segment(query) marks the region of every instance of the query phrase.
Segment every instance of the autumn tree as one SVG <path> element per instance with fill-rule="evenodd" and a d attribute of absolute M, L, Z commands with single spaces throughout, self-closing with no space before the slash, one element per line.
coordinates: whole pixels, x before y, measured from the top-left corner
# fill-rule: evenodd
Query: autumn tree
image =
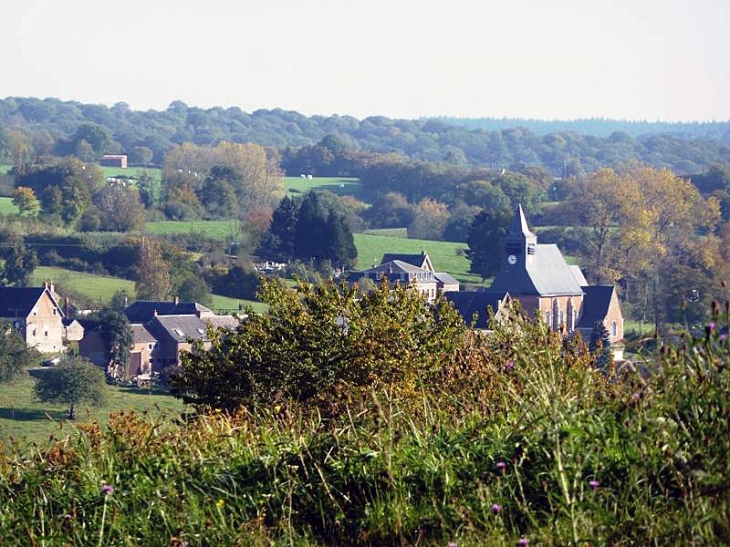
<path fill-rule="evenodd" d="M 20 215 L 25 216 L 34 217 L 38 215 L 41 209 L 40 203 L 32 189 L 27 187 L 19 187 L 14 189 L 11 195 L 12 197 L 13 204 L 17 206 Z"/>
<path fill-rule="evenodd" d="M 104 230 L 111 231 L 125 232 L 142 228 L 145 220 L 144 207 L 140 200 L 139 193 L 137 189 L 122 183 L 112 183 L 98 192 L 94 198 L 94 203 L 102 214 L 101 225 Z"/>
<path fill-rule="evenodd" d="M 135 290 L 137 297 L 142 300 L 165 300 L 169 295 L 172 284 L 171 285 L 170 265 L 164 260 L 160 246 L 157 242 L 143 237 L 138 257 L 136 272 Z"/>
<path fill-rule="evenodd" d="M 74 420 L 76 416 L 76 407 L 83 402 L 93 406 L 100 406 L 104 404 L 106 392 L 106 384 L 104 372 L 98 367 L 84 358 L 69 355 L 64 357 L 58 365 L 43 371 L 43 374 L 38 377 L 34 389 L 35 397 L 42 402 L 67 404 L 69 408 L 67 416 L 68 420 Z"/>
<path fill-rule="evenodd" d="M 413 209 L 413 218 L 411 222 L 408 226 L 408 238 L 439 240 L 443 239 L 443 234 L 450 217 L 450 214 L 447 205 L 436 200 L 428 198 L 423 198 Z"/>

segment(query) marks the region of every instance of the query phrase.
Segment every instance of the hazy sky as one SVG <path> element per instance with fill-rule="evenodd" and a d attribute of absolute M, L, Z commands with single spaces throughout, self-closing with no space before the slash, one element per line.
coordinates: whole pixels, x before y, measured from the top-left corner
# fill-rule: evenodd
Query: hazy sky
<path fill-rule="evenodd" d="M 0 0 L 0 96 L 54 97 L 88 103 L 128 102 L 133 109 L 163 109 L 175 99 L 193 106 L 238 106 L 245 111 L 277 107 L 309 114 L 374 115 L 403 118 L 435 115 L 554 118 L 604 117 L 657 120 L 730 120 L 730 31 L 730 0 L 184 0 Z"/>

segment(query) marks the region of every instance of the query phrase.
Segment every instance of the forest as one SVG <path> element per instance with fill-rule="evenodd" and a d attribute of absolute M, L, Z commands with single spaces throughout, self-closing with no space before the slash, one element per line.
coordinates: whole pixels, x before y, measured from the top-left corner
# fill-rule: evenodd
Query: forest
<path fill-rule="evenodd" d="M 501 169 L 514 165 L 541 166 L 555 176 L 578 175 L 605 167 L 615 168 L 626 162 L 637 161 L 658 168 L 668 168 L 680 175 L 705 171 L 711 164 L 730 164 L 730 124 L 726 122 L 698 124 L 671 124 L 659 122 L 618 122 L 614 120 L 577 120 L 573 122 L 537 122 L 529 120 L 392 119 L 377 115 L 361 120 L 348 116 L 306 116 L 297 112 L 279 109 L 244 112 L 238 107 L 201 109 L 175 100 L 163 111 L 134 111 L 125 102 L 110 106 L 46 99 L 8 97 L 0 101 L 0 140 L 0 161 L 7 159 L 20 136 L 31 144 L 36 154 L 75 154 L 81 157 L 98 151 L 127 153 L 134 164 L 162 164 L 166 153 L 173 147 L 185 143 L 214 146 L 220 142 L 253 143 L 278 149 L 284 156 L 286 150 L 312 145 L 329 135 L 337 135 L 350 149 L 373 153 L 397 153 L 413 161 L 447 162 L 455 165 Z M 284 163 L 286 172 L 297 177 L 300 172 Z"/>

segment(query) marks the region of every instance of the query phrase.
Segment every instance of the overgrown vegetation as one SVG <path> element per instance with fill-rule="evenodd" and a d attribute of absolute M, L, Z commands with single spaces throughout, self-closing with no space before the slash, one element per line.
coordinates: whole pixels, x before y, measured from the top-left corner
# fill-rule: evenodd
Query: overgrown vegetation
<path fill-rule="evenodd" d="M 399 390 L 398 375 L 371 390 L 360 390 L 335 412 L 321 413 L 321 407 L 291 398 L 251 400 L 246 411 L 202 415 L 188 424 L 163 422 L 128 413 L 115 414 L 105 430 L 94 424 L 80 426 L 78 436 L 0 459 L 0 541 L 5 545 L 41 543 L 179 545 L 293 544 L 404 544 L 513 545 L 522 540 L 541 545 L 726 544 L 730 539 L 730 497 L 727 420 L 730 411 L 728 315 L 716 306 L 702 337 L 685 336 L 678 347 L 663 347 L 634 368 L 598 370 L 596 359 L 579 340 L 568 343 L 540 322 L 522 318 L 516 310 L 486 338 L 454 330 L 454 345 L 440 357 L 439 379 L 416 383 L 415 390 Z M 340 300 L 325 287 L 319 294 L 304 292 L 307 315 L 324 328 L 333 312 L 316 306 Z M 308 326 L 300 341 L 317 341 L 316 329 Z M 417 356 L 407 367 L 419 367 Z"/>

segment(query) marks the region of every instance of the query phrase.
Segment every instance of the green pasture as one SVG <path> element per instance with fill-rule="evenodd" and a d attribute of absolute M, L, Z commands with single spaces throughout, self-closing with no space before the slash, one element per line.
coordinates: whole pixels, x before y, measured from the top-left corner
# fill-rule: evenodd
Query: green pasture
<path fill-rule="evenodd" d="M 126 279 L 104 276 L 52 267 L 37 267 L 30 280 L 32 285 L 39 286 L 47 279 L 88 297 L 96 301 L 101 305 L 108 303 L 115 292 L 119 290 L 124 290 L 131 295 L 135 295 L 134 282 Z M 268 309 L 266 305 L 260 302 L 233 298 L 214 294 L 212 304 L 214 311 L 223 311 L 227 313 L 232 313 L 242 307 L 251 306 L 256 312 L 263 313 Z"/>
<path fill-rule="evenodd" d="M 362 233 L 363 234 L 355 234 L 355 241 L 358 251 L 358 259 L 357 268 L 366 269 L 380 263 L 382 257 L 386 252 L 416 254 L 424 250 L 428 253 L 436 271 L 448 273 L 462 282 L 475 283 L 481 283 L 481 276 L 469 273 L 470 261 L 461 253 L 467 246 L 463 243 L 423 240 Z"/>
<path fill-rule="evenodd" d="M 147 233 L 166 236 L 173 235 L 199 234 L 206 237 L 222 241 L 237 241 L 240 237 L 240 226 L 239 221 L 232 219 L 225 220 L 174 221 L 163 221 L 147 222 L 145 228 Z"/>
<path fill-rule="evenodd" d="M 0 197 L 0 214 L 18 214 L 18 208 L 12 203 L 12 198 L 6 197 Z"/>
<path fill-rule="evenodd" d="M 310 190 L 326 190 L 341 196 L 350 195 L 358 197 L 361 189 L 358 178 L 319 177 L 314 177 L 311 179 L 304 179 L 300 177 L 284 177 L 284 186 L 290 195 L 300 195 L 305 193 Z"/>
<path fill-rule="evenodd" d="M 147 172 L 152 178 L 161 179 L 161 169 L 157 168 L 141 167 L 131 167 L 125 168 L 102 166 L 98 166 L 102 171 L 106 177 L 116 177 L 118 176 L 137 177 L 143 172 Z"/>
<path fill-rule="evenodd" d="M 4 164 L 0 164 L 0 175 L 5 174 L 7 174 L 13 167 L 13 165 Z"/>
<path fill-rule="evenodd" d="M 364 231 L 365 234 L 374 235 L 385 236 L 395 238 L 408 238 L 407 228 L 382 228 L 380 229 L 368 229 Z"/>
<path fill-rule="evenodd" d="M 73 423 L 96 421 L 105 424 L 108 420 L 110 411 L 133 410 L 141 414 L 146 413 L 152 416 L 164 419 L 175 418 L 183 412 L 185 407 L 181 401 L 168 395 L 146 389 L 125 388 L 117 386 L 107 386 L 107 397 L 103 407 L 94 408 L 83 405 L 78 408 L 76 422 L 67 422 L 66 417 L 67 407 L 63 405 L 38 402 L 33 398 L 33 388 L 35 381 L 30 375 L 10 384 L 0 384 L 0 439 L 8 448 L 13 440 L 23 446 L 33 442 L 40 444 L 49 440 L 51 436 L 61 439 L 73 432 Z M 36 371 L 42 373 L 43 369 Z"/>

